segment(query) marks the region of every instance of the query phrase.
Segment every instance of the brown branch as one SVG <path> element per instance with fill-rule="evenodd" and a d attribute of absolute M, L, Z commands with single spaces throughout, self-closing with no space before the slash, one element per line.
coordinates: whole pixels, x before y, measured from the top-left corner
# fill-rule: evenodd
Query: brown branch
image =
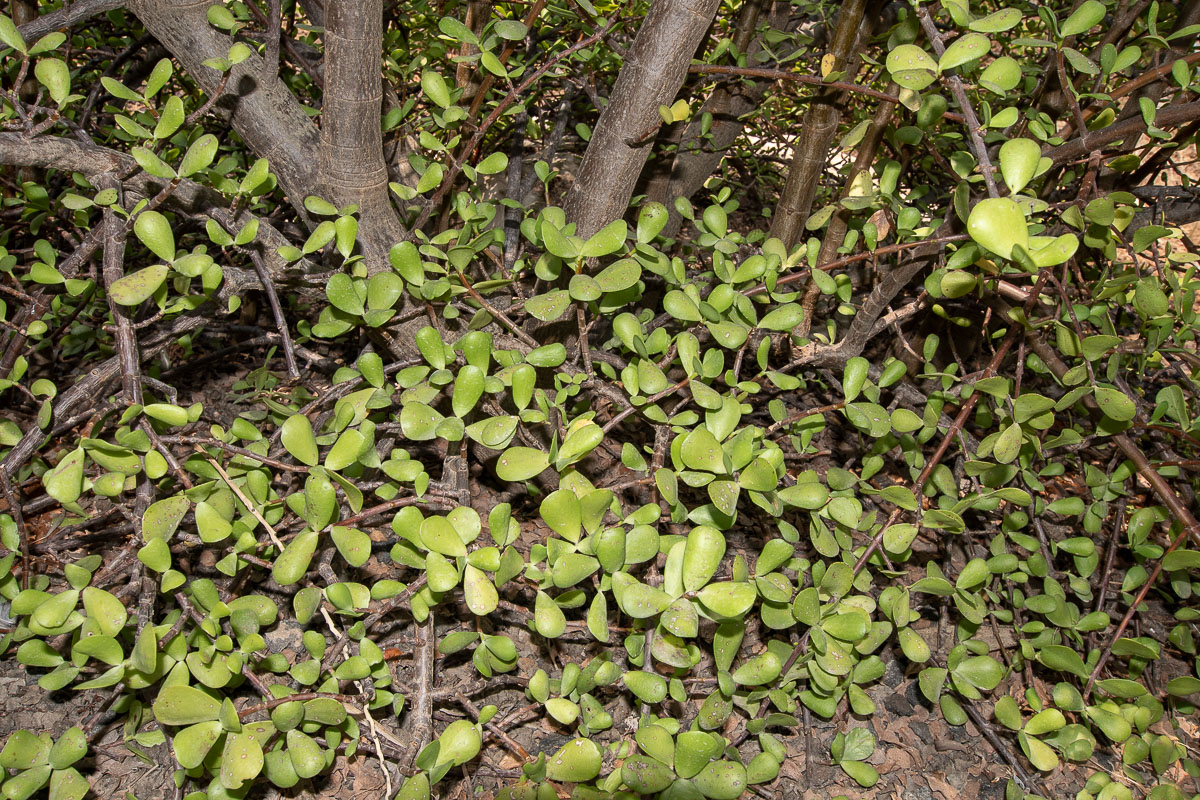
<path fill-rule="evenodd" d="M 499 739 L 510 751 L 514 755 L 526 763 L 534 759 L 524 748 L 493 722 L 489 721 L 485 726 L 488 731 Z M 470 699 L 465 696 L 462 691 L 456 690 L 453 696 L 460 705 L 478 721 L 480 717 L 480 711 Z"/>
<path fill-rule="evenodd" d="M 127 231 L 126 222 L 110 208 L 103 209 L 103 260 L 102 275 L 106 291 L 108 308 L 116 326 L 115 346 L 120 363 L 123 390 L 127 405 L 142 404 L 142 393 L 137 340 L 129 310 L 116 302 L 111 293 L 112 286 L 124 276 L 124 254 Z M 119 185 L 113 175 L 107 174 L 97 181 L 98 188 L 119 190 Z"/>
<path fill-rule="evenodd" d="M 489 72 L 485 76 L 472 101 L 468 114 L 468 119 L 474 119 L 487 96 L 495 81 L 495 76 Z M 524 25 L 530 30 L 545 6 L 546 0 L 535 0 L 524 18 Z M 515 49 L 515 42 L 506 42 L 498 58 L 502 65 L 506 64 Z"/>
<path fill-rule="evenodd" d="M 1085 698 L 1089 695 L 1095 682 L 1111 656 L 1113 647 L 1118 639 L 1122 637 L 1129 624 L 1162 572 L 1164 559 L 1178 548 L 1190 538 L 1200 538 L 1200 529 L 1193 520 L 1192 527 L 1184 526 L 1160 557 L 1155 560 L 1153 568 L 1108 641 L 1088 679 L 1083 692 Z"/>
<path fill-rule="evenodd" d="M 764 431 L 764 437 L 769 436 L 778 430 L 786 426 L 811 416 L 841 409 L 845 407 L 846 403 L 844 401 L 819 407 L 804 409 L 774 423 Z"/>
<path fill-rule="evenodd" d="M 878 106 L 859 148 L 854 162 L 844 181 L 841 195 L 842 199 L 848 198 L 858 176 L 868 170 L 875 157 L 887 126 L 890 122 L 896 107 L 896 101 L 886 100 Z M 840 204 L 830 220 L 817 260 L 818 265 L 831 261 L 844 243 L 852 211 Z M 811 329 L 813 317 L 820 291 L 819 286 L 811 281 L 802 302 L 803 315 L 795 332 L 798 336 L 807 338 Z M 888 88 L 894 92 L 899 87 L 893 83 Z"/>
<path fill-rule="evenodd" d="M 267 0 L 268 10 L 265 31 L 267 39 L 263 63 L 263 79 L 269 81 L 274 79 L 278 76 L 280 43 L 282 35 L 282 0 Z"/>
<path fill-rule="evenodd" d="M 826 88 L 814 97 L 806 110 L 793 143 L 794 152 L 787 173 L 787 178 L 772 217 L 769 235 L 782 241 L 789 251 L 801 240 L 839 122 L 844 95 L 840 90 Z M 853 74 L 857 72 L 860 58 L 854 44 L 863 36 L 869 36 L 874 21 L 866 16 L 866 0 L 847 0 L 840 8 L 828 51 L 833 58 L 832 71 Z"/>
<path fill-rule="evenodd" d="M 956 74 L 952 74 L 946 79 L 965 119 L 965 126 L 968 131 L 972 152 L 975 156 L 984 179 L 989 197 L 995 198 L 999 196 L 992 165 L 981 133 L 982 129 L 973 108 L 966 94 L 962 79 Z M 940 58 L 946 50 L 940 33 L 933 22 L 927 7 L 922 7 L 917 10 L 918 17 L 936 55 Z"/>
<path fill-rule="evenodd" d="M 0 133 L 0 164 L 41 167 L 80 172 L 93 180 L 108 172 L 123 176 L 121 182 L 126 190 L 148 198 L 160 195 L 172 182 L 153 177 L 141 171 L 133 157 L 115 150 L 62 137 L 45 136 L 30 140 L 18 133 Z M 265 262 L 276 281 L 290 274 L 317 272 L 320 267 L 306 259 L 291 265 L 275 252 L 280 247 L 290 244 L 289 240 L 266 220 L 245 211 L 234 214 L 229 211 L 226 199 L 217 192 L 186 179 L 177 179 L 177 184 L 166 199 L 173 210 L 195 216 L 212 218 L 234 234 L 252 220 L 259 219 L 259 228 L 255 246 L 260 248 Z M 82 262 L 94 251 L 90 235 L 83 241 L 92 249 L 79 248 Z M 248 288 L 260 289 L 255 280 Z M 103 240 L 97 233 L 96 246 Z M 77 256 L 73 253 L 67 261 L 74 261 Z M 235 271 L 226 270 L 227 277 Z"/>
<path fill-rule="evenodd" d="M 93 367 L 67 390 L 59 394 L 53 407 L 53 418 L 60 420 L 68 417 L 85 402 L 94 402 L 107 385 L 119 377 L 121 371 L 119 358 L 114 356 Z M 31 426 L 18 443 L 12 447 L 0 465 L 0 469 L 5 471 L 11 476 L 28 460 L 47 437 L 47 433 L 36 426 Z M 177 337 L 202 326 L 203 320 L 189 317 L 177 320 L 161 334 L 142 348 L 141 357 L 147 359 L 154 357 L 165 349 Z"/>
<path fill-rule="evenodd" d="M 922 247 L 928 245 L 936 245 L 969 240 L 968 234 L 949 234 L 928 239 L 885 246 L 846 257 L 818 266 L 822 271 L 828 271 L 855 263 Z M 805 269 L 779 278 L 776 287 L 786 285 L 806 279 L 812 271 Z M 748 297 L 768 292 L 766 285 L 760 285 L 742 292 Z"/>
<path fill-rule="evenodd" d="M 239 718 L 243 720 L 257 713 L 270 710 L 290 702 L 305 702 L 310 700 L 324 698 L 333 699 L 341 703 L 360 701 L 360 698 L 350 695 L 314 691 L 287 695 L 240 709 L 237 713 Z"/>
<path fill-rule="evenodd" d="M 1101 129 L 1089 132 L 1086 145 L 1081 139 L 1076 139 L 1059 146 L 1043 149 L 1042 156 L 1050 158 L 1055 166 L 1061 166 L 1069 162 L 1088 156 L 1091 151 L 1118 140 L 1139 136 L 1146 130 L 1146 124 L 1142 116 L 1139 114 Z M 1168 128 L 1200 120 L 1200 100 L 1186 103 L 1178 103 L 1158 109 L 1154 121 L 1155 127 Z"/>
<path fill-rule="evenodd" d="M 618 15 L 606 28 L 580 40 L 570 47 L 548 59 L 544 64 L 530 74 L 505 97 L 498 103 L 481 124 L 463 151 L 468 156 L 463 159 L 450 159 L 447 164 L 445 174 L 440 187 L 422 211 L 413 225 L 408 238 L 413 239 L 413 232 L 421 228 L 432 215 L 434 210 L 441 207 L 443 201 L 451 190 L 467 158 L 473 157 L 487 132 L 503 114 L 510 107 L 535 83 L 557 64 L 601 40 L 620 24 L 621 19 Z"/>
<path fill-rule="evenodd" d="M 689 73 L 705 75 L 729 75 L 797 83 L 833 89 L 874 98 L 886 103 L 899 104 L 899 96 L 888 91 L 882 91 L 857 83 L 842 81 L 827 81 L 820 76 L 777 69 L 720 65 L 694 64 L 689 67 Z M 963 122 L 964 116 L 953 112 L 945 112 L 942 118 L 956 122 Z"/>
<path fill-rule="evenodd" d="M 300 374 L 297 362 L 294 344 L 290 335 L 286 317 L 283 312 L 276 289 L 269 270 L 258 252 L 251 251 L 251 261 L 262 284 L 279 333 L 289 379 L 295 381 L 299 380 Z"/>
<path fill-rule="evenodd" d="M 666 139 L 655 145 L 661 148 L 674 145 L 674 158 L 652 159 L 640 180 L 647 200 L 664 204 L 669 212 L 668 220 L 660 234 L 664 238 L 675 238 L 684 221 L 674 205 L 675 198 L 691 198 L 718 168 L 727 151 L 741 135 L 745 127 L 744 117 L 758 107 L 773 81 L 744 78 L 739 80 L 720 80 L 687 123 L 671 131 Z M 766 14 L 769 28 L 791 29 L 783 5 L 769 0 L 746 0 L 739 9 L 731 38 L 733 49 L 744 56 L 748 63 L 755 63 L 762 50 L 762 37 L 759 33 L 759 19 Z"/>
<path fill-rule="evenodd" d="M 163 442 L 174 444 L 185 444 L 209 446 L 214 446 L 236 455 L 251 459 L 266 466 L 291 472 L 307 473 L 309 468 L 303 465 L 291 464 L 257 454 L 250 450 L 215 439 L 206 437 L 179 435 L 166 435 L 160 437 Z"/>
<path fill-rule="evenodd" d="M 930 241 L 927 248 L 915 250 L 907 260 L 890 269 L 877 283 L 855 315 L 850 327 L 842 338 L 834 346 L 816 342 L 803 346 L 785 369 L 791 369 L 810 364 L 825 366 L 844 366 L 849 359 L 858 356 L 878 330 L 875 323 L 892 301 L 928 263 L 938 246 Z"/>

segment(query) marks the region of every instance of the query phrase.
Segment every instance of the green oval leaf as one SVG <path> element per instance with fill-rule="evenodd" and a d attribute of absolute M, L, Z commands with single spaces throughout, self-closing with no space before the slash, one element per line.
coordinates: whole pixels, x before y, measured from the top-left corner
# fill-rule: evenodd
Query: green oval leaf
<path fill-rule="evenodd" d="M 1001 147 L 999 153 L 1000 168 L 1005 182 L 1013 194 L 1020 192 L 1029 182 L 1036 173 L 1041 157 L 1041 148 L 1035 141 L 1025 138 L 1007 140 Z"/>
<path fill-rule="evenodd" d="M 1028 251 L 1029 239 L 1027 226 L 1024 215 L 1016 202 L 1008 198 L 990 198 L 980 201 L 972 210 L 968 219 L 968 231 L 974 241 L 988 250 L 1006 259 L 1011 257 L 1013 247 L 1019 245 Z"/>
<path fill-rule="evenodd" d="M 1079 35 L 1086 32 L 1103 20 L 1106 13 L 1106 6 L 1097 0 L 1086 0 L 1060 25 L 1059 34 L 1063 39 Z"/>
<path fill-rule="evenodd" d="M 54 58 L 42 58 L 37 61 L 34 68 L 34 73 L 37 79 L 47 90 L 52 100 L 56 103 L 62 103 L 70 93 L 71 81 L 69 69 L 64 61 Z"/>
<path fill-rule="evenodd" d="M 513 482 L 527 480 L 537 475 L 549 467 L 549 456 L 544 452 L 533 448 L 517 446 L 509 448 L 498 459 L 496 463 L 496 474 L 501 480 Z"/>
<path fill-rule="evenodd" d="M 971 32 L 964 34 L 955 40 L 944 52 L 938 62 L 938 71 L 944 71 L 957 67 L 981 57 L 989 51 L 991 43 L 987 37 L 979 33 Z"/>
<path fill-rule="evenodd" d="M 175 257 L 175 240 L 170 224 L 164 215 L 156 211 L 148 210 L 139 214 L 134 223 L 134 233 L 143 244 L 157 256 L 166 261 L 173 261 Z"/>
<path fill-rule="evenodd" d="M 278 584 L 285 586 L 294 584 L 304 576 L 315 552 L 318 541 L 318 534 L 312 531 L 304 531 L 289 543 L 275 561 L 272 572 L 272 576 Z"/>
<path fill-rule="evenodd" d="M 1022 17 L 1021 10 L 1010 8 L 1000 10 L 969 23 L 969 29 L 980 33 L 996 33 L 1008 30 L 1020 23 Z"/>
<path fill-rule="evenodd" d="M 108 290 L 114 302 L 126 306 L 137 306 L 153 295 L 164 282 L 170 269 L 165 265 L 159 264 L 147 267 L 125 276 L 113 282 Z"/>
<path fill-rule="evenodd" d="M 456 720 L 448 725 L 439 738 L 438 764 L 449 764 L 456 766 L 466 763 L 475 757 L 479 752 L 482 742 L 481 737 L 476 725 L 466 720 Z"/>
<path fill-rule="evenodd" d="M 438 73 L 432 70 L 424 70 L 421 76 L 421 83 L 422 91 L 433 103 L 442 108 L 447 108 L 451 102 L 450 91 L 444 78 Z"/>
<path fill-rule="evenodd" d="M 152 706 L 155 717 L 162 724 L 176 726 L 187 726 L 219 719 L 220 703 L 205 692 L 195 687 L 184 685 L 163 686 L 158 692 Z"/>
<path fill-rule="evenodd" d="M 546 777 L 553 781 L 576 783 L 584 783 L 592 780 L 599 775 L 602 765 L 602 755 L 598 746 L 591 739 L 577 738 L 564 743 L 546 762 Z"/>
<path fill-rule="evenodd" d="M 311 424 L 307 417 L 301 414 L 294 414 L 284 421 L 281 431 L 280 440 L 289 454 L 307 466 L 316 466 L 319 461 L 319 455 L 318 448 Z"/>

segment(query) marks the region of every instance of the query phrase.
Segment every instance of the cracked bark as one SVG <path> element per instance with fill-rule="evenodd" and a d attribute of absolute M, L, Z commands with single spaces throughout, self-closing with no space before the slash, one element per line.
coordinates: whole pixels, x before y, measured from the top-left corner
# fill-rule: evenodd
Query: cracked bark
<path fill-rule="evenodd" d="M 13 15 L 14 22 L 19 26 L 22 36 L 31 44 L 50 32 L 70 27 L 92 17 L 125 6 L 125 0 L 78 0 L 54 11 L 38 16 L 27 17 L 23 20 L 18 19 L 16 14 Z M 33 3 L 34 12 L 36 16 L 36 3 Z"/>
<path fill-rule="evenodd" d="M 623 217 L 650 150 L 653 135 L 660 125 L 659 106 L 671 104 L 686 76 L 690 58 L 704 37 L 719 7 L 719 0 L 655 0 L 641 26 L 594 131 L 575 181 L 567 193 L 564 203 L 567 219 L 577 224 L 577 235 L 587 238 L 611 221 Z"/>

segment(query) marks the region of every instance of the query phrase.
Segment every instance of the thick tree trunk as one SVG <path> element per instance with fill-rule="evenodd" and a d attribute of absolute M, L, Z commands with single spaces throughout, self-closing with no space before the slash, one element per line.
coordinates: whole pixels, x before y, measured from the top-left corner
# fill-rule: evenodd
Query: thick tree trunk
<path fill-rule="evenodd" d="M 262 58 L 252 55 L 234 67 L 218 106 L 231 111 L 231 123 L 234 129 L 255 153 L 266 158 L 293 206 L 301 210 L 304 197 L 315 192 L 317 185 L 316 156 L 319 136 L 316 128 L 286 86 L 277 78 L 264 83 L 262 79 Z M 226 57 L 233 41 L 209 25 L 206 14 L 211 2 L 180 2 L 176 0 L 128 0 L 128 8 L 136 14 L 147 30 L 165 46 L 207 94 L 214 94 L 221 79 L 221 73 L 202 64 L 208 59 Z"/>
<path fill-rule="evenodd" d="M 840 118 L 841 91 L 827 91 L 816 94 L 805 113 L 793 144 L 793 156 L 785 186 L 772 218 L 770 236 L 780 239 L 791 250 L 801 239 Z M 854 45 L 860 36 L 870 36 L 865 29 L 869 22 L 865 14 L 867 0 L 848 0 L 841 8 L 829 51 L 834 57 L 832 71 L 854 73 L 860 61 Z"/>
<path fill-rule="evenodd" d="M 704 36 L 719 6 L 719 0 L 655 0 L 642 24 L 595 129 L 575 181 L 568 191 L 564 204 L 568 220 L 577 223 L 577 235 L 588 237 L 613 220 L 623 216 L 648 155 L 653 136 L 661 122 L 658 106 L 671 104 L 685 78 L 691 57 Z"/>
<path fill-rule="evenodd" d="M 740 118 L 757 108 L 771 84 L 768 80 L 734 80 L 716 87 L 683 130 L 675 157 L 667 167 L 655 174 L 647 184 L 647 199 L 665 204 L 671 216 L 661 235 L 671 238 L 680 230 L 682 219 L 672 204 L 677 197 L 690 198 L 718 168 L 726 152 L 741 135 L 745 125 Z M 756 30 L 763 11 L 772 5 L 771 26 L 780 28 L 785 22 L 789 6 L 764 0 L 748 0 L 741 11 L 733 43 L 738 50 L 748 55 L 748 62 L 761 49 Z M 708 137 L 702 135 L 702 118 L 706 112 L 713 117 Z"/>
<path fill-rule="evenodd" d="M 340 207 L 354 202 L 360 209 L 360 238 L 370 271 L 376 271 L 387 267 L 387 251 L 404 236 L 404 230 L 388 196 L 388 175 L 384 159 L 380 119 L 382 104 L 382 0 L 329 0 L 325 6 L 325 88 L 321 120 L 319 178 L 325 198 Z"/>

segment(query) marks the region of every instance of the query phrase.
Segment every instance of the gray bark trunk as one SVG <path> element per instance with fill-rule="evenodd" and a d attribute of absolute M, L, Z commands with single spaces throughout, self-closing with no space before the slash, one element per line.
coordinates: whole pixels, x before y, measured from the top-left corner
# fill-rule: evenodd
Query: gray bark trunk
<path fill-rule="evenodd" d="M 671 104 L 685 78 L 691 57 L 702 40 L 719 6 L 719 0 L 655 0 L 640 28 L 606 106 L 598 121 L 574 184 L 568 191 L 564 204 L 568 220 L 577 223 L 577 234 L 586 238 L 608 223 L 623 216 L 648 155 L 653 136 L 661 122 L 658 106 Z"/>
<path fill-rule="evenodd" d="M 325 89 L 321 120 L 319 176 L 325 198 L 340 207 L 351 203 L 358 204 L 360 212 L 360 241 L 371 272 L 388 268 L 387 252 L 405 233 L 390 200 L 380 120 L 382 104 L 382 0 L 329 0 L 325 6 Z"/>
<path fill-rule="evenodd" d="M 233 128 L 254 152 L 266 158 L 293 206 L 302 211 L 303 198 L 317 189 L 316 155 L 318 148 L 318 131 L 288 88 L 277 78 L 264 83 L 262 79 L 262 58 L 253 55 L 234 67 L 223 96 L 216 105 L 229 111 Z M 207 20 L 208 3 L 190 3 L 173 0 L 129 0 L 128 6 L 151 34 L 170 51 L 205 92 L 211 94 L 216 91 L 222 75 L 217 71 L 202 64 L 206 59 L 226 57 L 233 40 L 212 27 Z"/>

